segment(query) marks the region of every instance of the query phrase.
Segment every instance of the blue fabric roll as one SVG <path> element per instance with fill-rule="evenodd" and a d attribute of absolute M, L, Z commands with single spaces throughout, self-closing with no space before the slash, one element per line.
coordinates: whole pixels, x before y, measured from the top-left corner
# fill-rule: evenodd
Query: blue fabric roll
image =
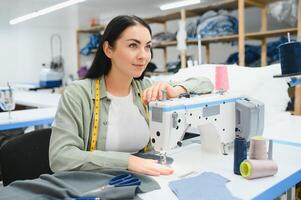
<path fill-rule="evenodd" d="M 234 143 L 234 173 L 238 175 L 241 175 L 240 170 L 240 166 L 241 162 L 243 162 L 247 157 L 247 143 L 245 139 L 244 138 L 236 137 Z"/>

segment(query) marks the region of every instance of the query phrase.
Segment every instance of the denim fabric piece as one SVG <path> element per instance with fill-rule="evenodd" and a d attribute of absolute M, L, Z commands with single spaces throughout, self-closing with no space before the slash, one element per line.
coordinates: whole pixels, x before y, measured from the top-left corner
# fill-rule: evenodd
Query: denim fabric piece
<path fill-rule="evenodd" d="M 210 172 L 205 172 L 197 176 L 180 180 L 173 181 L 169 183 L 169 186 L 175 194 L 179 200 L 215 200 L 219 199 L 228 200 L 236 200 L 239 198 L 234 197 L 231 193 L 226 186 L 226 183 L 230 181 L 223 177 L 218 174 Z"/>
<path fill-rule="evenodd" d="M 85 55 L 86 56 L 90 55 L 93 49 L 97 49 L 100 43 L 101 37 L 101 35 L 99 34 L 91 34 L 89 38 L 89 42 L 87 43 L 85 47 L 83 47 L 80 51 L 81 55 Z"/>

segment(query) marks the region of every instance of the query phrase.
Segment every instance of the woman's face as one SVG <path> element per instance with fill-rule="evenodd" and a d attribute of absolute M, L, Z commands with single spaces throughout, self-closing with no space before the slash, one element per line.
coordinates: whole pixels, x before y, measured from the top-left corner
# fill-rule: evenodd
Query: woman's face
<path fill-rule="evenodd" d="M 110 48 L 109 53 L 106 55 L 111 58 L 112 65 L 111 72 L 117 72 L 121 74 L 131 78 L 135 78 L 140 77 L 149 62 L 151 58 L 151 36 L 149 30 L 145 27 L 139 24 L 137 25 L 131 26 L 124 30 L 120 37 L 116 41 L 114 47 Z"/>

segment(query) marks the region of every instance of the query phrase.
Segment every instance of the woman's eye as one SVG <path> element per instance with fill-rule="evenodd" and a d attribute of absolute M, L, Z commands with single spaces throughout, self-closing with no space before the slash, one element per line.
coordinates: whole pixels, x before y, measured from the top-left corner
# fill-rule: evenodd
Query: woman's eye
<path fill-rule="evenodd" d="M 147 45 L 146 48 L 146 49 L 150 50 L 151 49 L 151 45 Z"/>
<path fill-rule="evenodd" d="M 131 48 L 136 48 L 137 46 L 137 44 L 133 43 L 128 46 Z"/>

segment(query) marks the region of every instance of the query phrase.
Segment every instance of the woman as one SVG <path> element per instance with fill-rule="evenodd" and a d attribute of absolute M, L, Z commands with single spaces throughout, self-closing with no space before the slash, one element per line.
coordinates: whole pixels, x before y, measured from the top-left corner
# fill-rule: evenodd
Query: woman
<path fill-rule="evenodd" d="M 88 170 L 104 168 L 115 168 L 126 169 L 136 172 L 155 176 L 172 174 L 173 170 L 152 160 L 141 158 L 131 155 L 147 146 L 149 140 L 148 119 L 146 104 L 151 101 L 162 98 L 162 90 L 167 90 L 167 97 L 176 97 L 185 92 L 207 93 L 212 91 L 213 87 L 209 80 L 205 78 L 193 78 L 174 86 L 164 82 L 152 84 L 150 80 L 143 78 L 143 73 L 151 57 L 151 29 L 143 20 L 135 16 L 118 16 L 109 23 L 103 35 L 102 40 L 90 69 L 85 79 L 76 81 L 67 87 L 61 98 L 52 129 L 49 152 L 50 166 L 53 171 L 72 170 Z"/>

